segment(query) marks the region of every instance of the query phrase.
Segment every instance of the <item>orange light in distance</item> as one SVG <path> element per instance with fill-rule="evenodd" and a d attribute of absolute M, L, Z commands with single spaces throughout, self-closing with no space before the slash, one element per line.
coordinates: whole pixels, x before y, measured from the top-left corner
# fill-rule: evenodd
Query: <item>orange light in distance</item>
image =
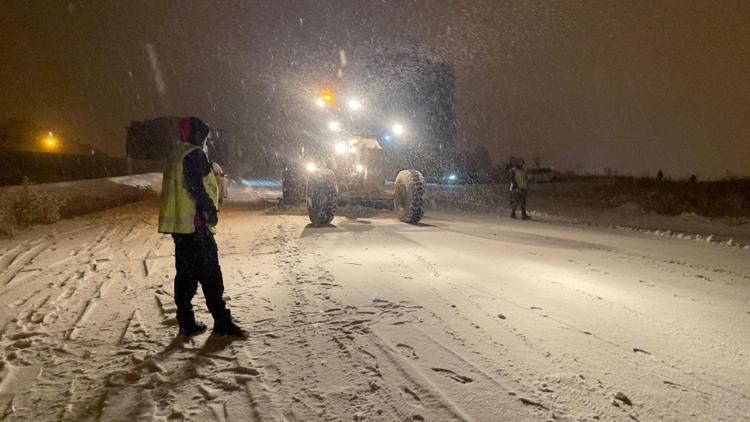
<path fill-rule="evenodd" d="M 320 99 L 325 104 L 329 105 L 331 104 L 335 101 L 335 97 L 332 92 L 328 91 L 325 91 L 321 94 Z"/>
<path fill-rule="evenodd" d="M 48 132 L 48 136 L 44 139 L 43 144 L 46 149 L 50 150 L 54 150 L 58 148 L 59 143 L 57 139 L 55 137 L 52 132 Z"/>

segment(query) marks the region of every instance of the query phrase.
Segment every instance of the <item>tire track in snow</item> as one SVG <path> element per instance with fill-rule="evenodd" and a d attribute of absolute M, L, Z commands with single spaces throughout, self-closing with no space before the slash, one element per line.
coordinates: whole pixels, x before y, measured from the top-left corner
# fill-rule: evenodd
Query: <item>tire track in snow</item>
<path fill-rule="evenodd" d="M 393 276 L 404 273 L 411 274 L 424 274 L 422 270 L 412 268 L 410 264 L 416 264 L 418 268 L 424 266 L 429 274 L 441 282 L 435 283 L 430 279 L 418 282 L 412 281 L 405 285 L 393 284 L 388 286 L 389 290 L 401 292 L 395 296 L 410 298 L 415 297 L 434 297 L 442 301 L 444 305 L 438 314 L 438 309 L 432 310 L 432 318 L 444 325 L 444 331 L 459 343 L 455 347 L 460 350 L 464 350 L 468 354 L 482 358 L 482 353 L 492 353 L 488 350 L 479 349 L 478 346 L 487 347 L 498 350 L 502 354 L 507 355 L 507 351 L 500 350 L 502 344 L 493 340 L 485 345 L 483 340 L 477 345 L 467 340 L 462 334 L 472 332 L 479 328 L 472 319 L 465 316 L 456 309 L 457 299 L 467 296 L 464 290 L 452 287 L 449 292 L 444 291 L 444 283 L 451 278 L 446 276 L 447 272 L 441 271 L 440 267 L 423 256 L 416 257 L 408 263 L 404 260 L 408 255 L 394 254 L 388 268 L 395 268 Z M 523 375 L 533 372 L 531 366 L 522 371 L 517 370 L 524 366 L 518 361 L 510 361 L 505 365 L 497 367 L 497 362 L 487 359 L 480 359 L 489 368 L 494 368 L 515 385 L 517 389 L 526 395 L 524 405 L 528 403 L 540 403 L 538 399 L 530 400 L 526 397 L 535 397 L 536 386 L 529 382 L 529 377 Z M 392 247 L 397 249 L 400 243 L 401 236 L 395 236 L 386 229 L 384 235 L 393 239 Z M 449 321 L 440 317 L 446 313 L 450 314 L 458 311 L 458 320 L 453 316 Z M 558 409 L 564 409 L 566 405 L 554 406 L 556 414 L 564 414 Z M 539 410 L 546 411 L 547 406 L 539 407 L 535 405 L 528 404 Z M 378 269 L 370 268 L 368 272 L 379 273 Z M 432 247 L 425 252 L 433 252 Z M 407 277 L 412 280 L 419 279 L 414 277 Z M 429 373 L 431 368 L 424 369 Z M 445 262 L 451 262 L 447 257 Z M 468 307 L 473 310 L 474 305 Z M 609 402 L 602 405 L 609 406 Z"/>
<path fill-rule="evenodd" d="M 400 310 L 411 312 L 422 308 L 418 306 L 399 304 L 376 298 L 373 306 L 380 309 L 374 312 L 362 310 L 375 318 L 365 319 L 367 330 L 337 339 L 342 350 L 361 350 L 356 354 L 350 353 L 346 356 L 339 356 L 339 362 L 356 362 L 345 366 L 372 368 L 372 372 L 376 375 L 377 392 L 381 393 L 379 399 L 383 402 L 391 403 L 392 410 L 399 420 L 412 419 L 419 420 L 436 418 L 442 420 L 471 420 L 472 418 L 459 406 L 449 400 L 436 385 L 449 370 L 441 368 L 428 368 L 426 372 L 405 369 L 415 364 L 408 362 L 417 358 L 413 348 L 404 342 L 389 346 L 390 339 L 366 334 L 372 329 L 386 323 L 394 318 L 398 324 L 403 321 L 403 314 Z M 374 348 L 383 352 L 374 354 L 365 350 Z M 348 356 L 365 356 L 368 358 L 356 359 Z M 464 406 L 470 409 L 475 406 L 464 402 Z M 382 379 L 385 373 L 390 375 L 388 381 Z M 350 306 L 339 305 L 342 309 Z M 476 395 L 476 391 L 472 391 L 471 395 Z M 360 309 L 353 309 L 358 314 Z M 323 258 L 327 262 L 331 258 Z M 394 380 L 394 374 L 399 374 Z M 520 403 L 516 408 L 521 409 Z"/>
<path fill-rule="evenodd" d="M 38 256 L 47 249 L 47 245 L 41 242 L 35 242 L 20 248 L 21 250 L 16 253 L 10 258 L 8 263 L 4 270 L 0 273 L 0 283 L 3 287 L 3 290 L 7 291 L 11 284 L 16 284 L 24 279 L 27 279 L 35 274 L 22 274 L 26 265 L 31 263 Z M 29 249 L 23 250 L 26 246 Z"/>
<path fill-rule="evenodd" d="M 14 248 L 7 248 L 0 256 L 0 261 L 11 265 L 0 272 L 0 279 L 5 280 L 15 270 L 33 269 L 39 273 L 20 282 L 18 278 L 2 288 L 0 302 L 14 306 L 15 321 L 3 324 L 3 337 L 18 342 L 19 348 L 10 347 L 13 362 L 28 362 L 45 368 L 45 376 L 32 381 L 22 399 L 15 399 L 15 417 L 32 420 L 66 420 L 98 419 L 103 394 L 94 369 L 119 364 L 130 355 L 108 355 L 110 349 L 105 341 L 110 337 L 98 328 L 118 323 L 120 309 L 134 306 L 142 301 L 123 302 L 112 294 L 113 289 L 120 283 L 125 272 L 118 270 L 118 262 L 126 272 L 134 263 L 121 260 L 112 253 L 115 244 L 121 249 L 138 249 L 143 243 L 124 245 L 119 243 L 127 230 L 136 225 L 128 226 L 129 221 L 135 220 L 130 212 L 115 211 L 117 218 L 68 221 L 60 224 L 87 224 L 69 231 L 54 229 L 42 240 L 22 243 Z M 29 407 L 29 400 L 45 403 L 44 409 Z M 44 233 L 47 227 L 34 228 Z M 75 340 L 65 339 L 68 334 Z M 140 289 L 145 281 L 138 283 Z M 136 210 L 139 219 L 141 210 Z"/>
<path fill-rule="evenodd" d="M 657 369 L 652 369 L 649 373 L 663 373 L 660 379 L 677 379 L 682 380 L 686 377 L 693 378 L 693 383 L 685 381 L 689 385 L 696 386 L 697 391 L 705 391 L 708 385 L 722 390 L 735 396 L 734 400 L 747 401 L 747 396 L 735 390 L 726 387 L 707 378 L 680 368 L 662 359 L 645 361 L 645 365 L 656 365 Z M 576 328 L 562 320 L 551 317 L 545 313 L 543 317 L 548 318 L 564 328 L 582 334 L 581 339 L 588 341 L 592 338 L 607 344 L 603 347 L 592 347 L 591 350 L 596 350 L 607 355 L 607 361 L 619 363 L 614 366 L 623 367 L 634 366 L 633 371 L 638 372 L 638 365 L 643 366 L 644 362 L 628 357 L 624 359 L 623 355 L 630 355 L 631 349 L 629 345 L 624 346 L 617 343 Z M 474 288 L 472 280 L 464 280 L 460 283 L 461 288 L 456 287 L 457 283 L 449 277 L 445 279 L 452 285 L 454 291 L 460 295 L 462 290 L 468 287 Z M 605 403 L 600 403 L 591 409 L 599 411 L 612 409 Z M 495 300 L 507 301 L 508 300 L 483 290 L 477 289 L 490 296 Z M 472 308 L 483 308 L 479 303 L 472 299 L 471 294 L 465 298 L 473 303 Z M 528 342 L 527 336 L 522 336 L 523 341 L 542 352 L 544 348 L 543 343 L 540 348 Z M 517 303 L 512 304 L 530 314 L 529 309 Z M 652 406 L 649 410 L 655 414 L 659 414 L 660 409 Z M 483 310 L 488 319 L 493 319 L 494 314 Z M 608 386 L 610 390 L 618 387 Z M 606 368 L 600 369 L 606 372 Z M 611 366 L 610 362 L 607 367 Z"/>
<path fill-rule="evenodd" d="M 662 372 L 661 379 L 692 379 L 693 382 L 683 381 L 697 391 L 705 390 L 707 385 L 734 395 L 735 399 L 748 401 L 748 395 L 730 388 L 685 369 L 679 368 L 676 364 L 668 362 L 667 358 L 661 358 L 654 355 L 645 362 L 633 359 L 631 355 L 633 345 L 624 345 L 598 334 L 589 332 L 568 322 L 553 316 L 546 312 L 539 314 L 532 308 L 527 307 L 503 297 L 495 295 L 485 290 L 464 282 L 460 287 L 474 289 L 492 298 L 511 305 L 527 315 L 545 318 L 556 323 L 558 327 L 578 334 L 581 340 L 593 339 L 603 344 L 599 346 L 590 348 L 599 354 L 603 353 L 607 355 L 608 366 L 612 366 L 611 362 L 617 362 L 617 367 L 635 366 L 632 371 L 639 372 L 639 366 L 648 365 L 653 367 L 649 372 L 650 374 Z M 484 310 L 484 306 L 469 296 L 465 299 L 472 303 L 473 307 L 482 311 L 489 320 L 493 319 L 494 313 Z M 523 341 L 541 354 L 546 349 L 545 345 L 535 345 L 524 336 Z M 596 297 L 587 292 L 574 289 L 582 295 Z M 447 282 L 452 285 L 456 291 L 461 290 L 456 288 L 457 282 L 451 280 Z M 641 317 L 646 317 L 633 309 L 632 312 Z M 632 311 L 628 307 L 621 307 L 627 311 Z M 612 306 L 620 306 L 619 304 L 611 303 Z"/>
<path fill-rule="evenodd" d="M 282 389 L 268 398 L 273 402 L 278 402 L 280 398 L 292 398 L 291 407 L 282 407 L 284 417 L 291 420 L 301 419 L 299 415 L 315 415 L 319 418 L 334 418 L 371 411 L 373 406 L 383 406 L 381 416 L 387 419 L 403 419 L 409 415 L 388 404 L 395 401 L 389 390 L 381 387 L 374 376 L 372 365 L 354 358 L 350 348 L 350 337 L 362 328 L 356 315 L 347 316 L 342 312 L 344 308 L 335 298 L 336 283 L 319 268 L 305 269 L 305 255 L 297 245 L 295 223 L 290 227 L 286 222 L 276 228 L 278 234 L 274 237 L 279 246 L 276 256 L 276 267 L 284 269 L 284 277 L 278 286 L 284 287 L 290 296 L 290 311 L 291 325 L 285 328 L 279 327 L 278 320 L 266 318 L 257 323 L 265 325 L 273 324 L 274 328 L 262 331 L 270 338 L 263 343 L 274 348 L 260 354 L 270 353 L 278 368 L 279 377 L 285 378 L 303 374 L 301 383 L 289 388 L 289 380 L 278 385 Z M 319 372 L 326 370 L 331 364 L 346 381 L 343 385 L 354 388 L 352 398 L 344 407 L 351 410 L 343 415 L 334 410 L 332 400 L 338 404 L 340 399 L 325 393 L 327 377 Z M 310 341 L 311 330 L 322 334 L 329 340 Z M 319 362 L 313 365 L 304 365 L 305 360 Z M 255 391 L 252 401 L 258 397 Z M 362 371 L 370 375 L 363 377 Z"/>

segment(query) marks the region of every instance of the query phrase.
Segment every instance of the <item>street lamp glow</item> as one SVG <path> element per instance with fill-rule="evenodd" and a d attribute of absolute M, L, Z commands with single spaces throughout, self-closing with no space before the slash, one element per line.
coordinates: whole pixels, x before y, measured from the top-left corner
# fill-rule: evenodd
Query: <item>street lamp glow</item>
<path fill-rule="evenodd" d="M 364 171 L 364 167 L 363 165 L 358 163 L 355 168 L 356 170 L 356 172 L 361 173 Z"/>
<path fill-rule="evenodd" d="M 357 111 L 361 109 L 362 109 L 362 104 L 359 100 L 355 99 L 350 99 L 348 102 L 349 109 L 353 111 Z"/>
<path fill-rule="evenodd" d="M 307 172 L 312 173 L 316 171 L 317 167 L 316 163 L 310 162 L 306 165 Z"/>
<path fill-rule="evenodd" d="M 316 101 L 316 105 L 321 108 L 325 107 L 325 102 L 322 98 L 318 98 Z"/>
<path fill-rule="evenodd" d="M 347 145 L 342 142 L 338 142 L 335 146 L 336 153 L 340 155 L 342 155 L 346 153 L 348 148 L 347 149 Z"/>
<path fill-rule="evenodd" d="M 395 135 L 399 136 L 404 134 L 405 130 L 403 126 L 401 124 L 397 123 L 395 125 L 394 123 L 392 130 L 394 134 Z"/>
<path fill-rule="evenodd" d="M 328 123 L 328 127 L 330 130 L 335 132 L 340 130 L 341 128 L 341 126 L 339 122 L 335 121 L 331 121 Z"/>
<path fill-rule="evenodd" d="M 49 150 L 53 150 L 57 149 L 58 145 L 58 141 L 55 137 L 53 133 L 54 132 L 49 131 L 47 137 L 45 138 L 43 143 L 45 148 Z"/>

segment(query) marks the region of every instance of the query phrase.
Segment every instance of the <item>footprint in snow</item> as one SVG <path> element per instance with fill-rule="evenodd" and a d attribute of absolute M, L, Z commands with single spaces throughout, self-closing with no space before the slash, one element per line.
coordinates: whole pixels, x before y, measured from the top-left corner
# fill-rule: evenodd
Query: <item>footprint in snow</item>
<path fill-rule="evenodd" d="M 402 390 L 405 393 L 410 397 L 416 401 L 421 402 L 421 399 L 418 394 L 411 389 L 407 386 L 403 386 Z"/>
<path fill-rule="evenodd" d="M 440 374 L 454 381 L 458 382 L 462 384 L 468 384 L 473 382 L 472 378 L 457 374 L 449 369 L 441 368 L 430 368 L 435 372 Z"/>
<path fill-rule="evenodd" d="M 412 347 L 406 344 L 399 343 L 397 346 L 402 355 L 411 359 L 418 359 L 417 355 Z"/>

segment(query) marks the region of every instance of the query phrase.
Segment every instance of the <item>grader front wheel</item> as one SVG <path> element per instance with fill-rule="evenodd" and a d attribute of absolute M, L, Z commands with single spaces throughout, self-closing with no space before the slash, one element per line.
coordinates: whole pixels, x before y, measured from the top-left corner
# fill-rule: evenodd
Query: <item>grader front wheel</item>
<path fill-rule="evenodd" d="M 309 218 L 314 227 L 326 226 L 331 223 L 334 217 L 337 203 L 337 193 L 336 180 L 333 171 L 324 168 L 317 170 L 308 176 L 306 188 L 306 200 Z"/>
<path fill-rule="evenodd" d="M 418 170 L 402 170 L 396 177 L 394 197 L 394 209 L 400 221 L 411 224 L 416 224 L 422 219 L 424 212 L 424 204 L 423 200 L 424 192 L 424 177 Z"/>

